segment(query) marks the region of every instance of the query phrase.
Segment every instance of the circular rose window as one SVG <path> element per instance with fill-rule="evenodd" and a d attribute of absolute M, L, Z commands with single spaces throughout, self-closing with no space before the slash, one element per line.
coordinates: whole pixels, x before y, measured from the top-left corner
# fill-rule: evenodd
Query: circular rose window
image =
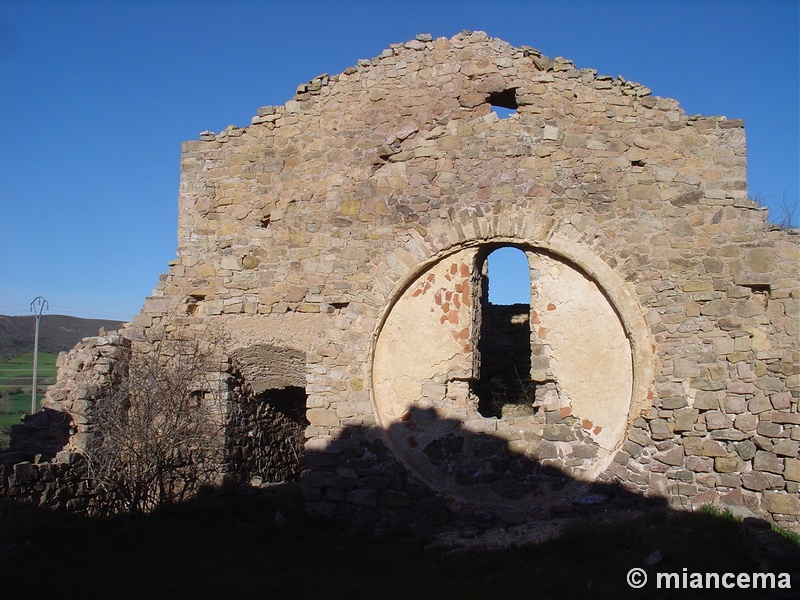
<path fill-rule="evenodd" d="M 388 443 L 399 458 L 431 486 L 469 502 L 494 505 L 529 504 L 577 481 L 590 481 L 609 464 L 611 453 L 623 440 L 631 407 L 633 380 L 631 346 L 618 313 L 596 281 L 575 265 L 557 255 L 522 244 L 515 244 L 527 257 L 530 304 L 494 304 L 487 299 L 491 276 L 485 265 L 488 254 L 503 244 L 487 244 L 457 251 L 428 266 L 407 285 L 387 313 L 375 343 L 373 365 L 373 402 Z"/>

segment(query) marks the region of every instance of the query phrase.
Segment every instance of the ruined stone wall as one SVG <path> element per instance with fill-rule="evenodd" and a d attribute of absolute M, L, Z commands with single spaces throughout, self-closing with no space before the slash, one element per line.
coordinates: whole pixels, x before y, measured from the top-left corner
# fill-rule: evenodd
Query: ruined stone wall
<path fill-rule="evenodd" d="M 70 351 L 60 353 L 57 360 L 58 372 L 56 384 L 49 388 L 41 411 L 25 417 L 22 423 L 11 427 L 10 447 L 0 452 L 0 513 L 7 527 L 35 520 L 38 509 L 47 509 L 62 513 L 83 513 L 89 510 L 97 491 L 91 484 L 81 453 L 85 451 L 92 432 L 92 418 L 95 402 L 119 378 L 119 368 L 127 357 L 131 347 L 130 339 L 116 333 L 105 334 L 95 337 L 85 338 Z"/>
<path fill-rule="evenodd" d="M 217 328 L 228 335 L 230 356 L 259 356 L 255 348 L 270 348 L 284 365 L 296 365 L 307 396 L 306 454 L 310 472 L 303 482 L 309 507 L 318 512 L 382 521 L 440 518 L 442 507 L 430 494 L 536 517 L 551 498 L 567 496 L 589 481 L 615 482 L 633 493 L 662 496 L 681 508 L 716 502 L 744 507 L 793 527 L 800 515 L 800 420 L 798 236 L 766 225 L 766 211 L 747 198 L 745 139 L 741 120 L 686 115 L 675 100 L 654 97 L 646 87 L 476 33 L 465 32 L 450 39 L 420 36 L 333 76 L 324 74 L 303 85 L 285 106 L 261 108 L 249 127 L 231 127 L 182 145 L 177 257 L 126 334 L 142 343 Z M 525 250 L 531 267 L 532 376 L 551 388 L 533 415 L 496 418 L 480 414 L 472 387 L 479 374 L 481 257 L 502 244 Z M 270 369 L 250 363 L 251 385 L 270 389 Z M 516 107 L 515 115 L 500 120 L 491 106 Z"/>
<path fill-rule="evenodd" d="M 92 431 L 92 417 L 95 401 L 122 375 L 119 371 L 128 357 L 131 349 L 131 341 L 126 337 L 115 332 L 95 337 L 85 338 L 69 352 L 59 354 L 56 362 L 58 370 L 56 383 L 47 390 L 46 396 L 42 404 L 45 411 L 63 413 L 69 416 L 69 440 L 62 450 L 68 453 L 85 451 Z"/>
<path fill-rule="evenodd" d="M 88 509 L 94 495 L 91 489 L 86 483 L 85 465 L 70 462 L 62 456 L 58 460 L 41 462 L 22 461 L 10 464 L 0 463 L 0 534 L 4 534 L 16 527 L 24 528 L 41 518 L 40 510 L 45 515 L 49 512 L 82 514 Z"/>

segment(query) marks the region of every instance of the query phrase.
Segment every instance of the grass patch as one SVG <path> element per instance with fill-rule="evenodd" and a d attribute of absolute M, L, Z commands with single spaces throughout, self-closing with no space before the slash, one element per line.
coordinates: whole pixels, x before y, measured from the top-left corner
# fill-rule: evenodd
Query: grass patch
<path fill-rule="evenodd" d="M 23 416 L 31 411 L 31 389 L 33 366 L 33 353 L 27 353 L 13 358 L 0 361 L 0 449 L 8 446 L 8 432 L 11 425 L 20 423 Z M 37 388 L 41 391 L 55 383 L 57 371 L 56 362 L 57 354 L 40 352 L 37 361 Z M 44 394 L 40 392 L 37 396 L 37 406 L 39 406 Z"/>
<path fill-rule="evenodd" d="M 11 408 L 6 411 L 0 413 L 0 430 L 6 429 L 15 424 L 20 423 L 24 415 L 30 411 L 30 397 L 28 396 L 21 395 L 16 398 L 12 397 L 10 404 Z M 3 443 L 0 443 L 0 447 L 2 447 Z"/>
<path fill-rule="evenodd" d="M 780 536 L 787 541 L 799 547 L 800 547 L 800 533 L 798 533 L 784 529 L 775 525 L 771 525 L 771 530 Z"/>
<path fill-rule="evenodd" d="M 578 521 L 559 538 L 543 544 L 492 551 L 447 552 L 429 549 L 430 538 L 418 534 L 379 534 L 349 529 L 326 522 L 299 519 L 276 527 L 272 511 L 243 499 L 233 499 L 224 510 L 198 512 L 174 511 L 160 513 L 134 525 L 124 519 L 42 529 L 25 536 L 25 548 L 0 568 L 9 598 L 208 598 L 380 598 L 384 599 L 499 598 L 686 598 L 686 591 L 656 591 L 653 585 L 637 591 L 628 587 L 625 577 L 631 567 L 644 567 L 653 578 L 656 572 L 681 572 L 684 567 L 701 572 L 753 572 L 758 567 L 746 557 L 736 522 L 704 514 L 657 513 L 608 522 Z M 702 598 L 752 598 L 752 590 L 703 590 Z M 650 568 L 643 564 L 657 549 L 663 559 Z"/>
<path fill-rule="evenodd" d="M 702 506 L 699 512 L 704 515 L 725 520 L 737 522 L 737 520 L 729 508 L 722 509 L 712 504 Z M 799 547 L 800 547 L 800 534 L 792 531 L 787 530 L 771 523 L 770 529 L 775 533 L 787 541 Z"/>
<path fill-rule="evenodd" d="M 731 521 L 737 521 L 731 510 L 727 508 L 723 509 L 712 504 L 708 504 L 701 507 L 699 511 L 701 514 L 720 519 Z"/>
<path fill-rule="evenodd" d="M 33 364 L 33 353 L 28 353 L 13 358 L 0 361 L 0 389 L 19 386 L 27 385 L 30 393 Z M 56 362 L 57 354 L 39 352 L 37 366 L 37 384 L 47 385 L 48 380 L 54 380 L 57 372 Z"/>

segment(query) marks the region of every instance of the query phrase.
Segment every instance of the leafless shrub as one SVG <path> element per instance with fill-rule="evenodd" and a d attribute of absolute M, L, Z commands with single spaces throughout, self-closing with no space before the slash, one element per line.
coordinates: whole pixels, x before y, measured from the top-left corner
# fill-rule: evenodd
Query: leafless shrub
<path fill-rule="evenodd" d="M 162 342 L 158 350 L 148 353 L 130 352 L 116 365 L 117 381 L 94 402 L 92 418 L 93 433 L 85 454 L 90 485 L 97 490 L 95 510 L 102 513 L 144 513 L 163 505 L 180 501 L 196 493 L 201 487 L 213 483 L 222 458 L 223 419 L 221 415 L 222 398 L 220 382 L 208 379 L 214 370 L 213 350 L 201 349 L 196 342 Z"/>
<path fill-rule="evenodd" d="M 790 229 L 800 227 L 800 202 L 789 200 L 784 192 L 779 203 L 769 208 L 769 219 L 771 223 L 785 229 Z M 756 194 L 749 199 L 763 206 L 767 206 L 766 198 L 760 194 Z"/>
<path fill-rule="evenodd" d="M 782 196 L 780 207 L 780 215 L 777 224 L 784 228 L 791 228 L 800 226 L 800 215 L 797 213 L 800 212 L 800 204 L 787 199 L 785 192 Z"/>

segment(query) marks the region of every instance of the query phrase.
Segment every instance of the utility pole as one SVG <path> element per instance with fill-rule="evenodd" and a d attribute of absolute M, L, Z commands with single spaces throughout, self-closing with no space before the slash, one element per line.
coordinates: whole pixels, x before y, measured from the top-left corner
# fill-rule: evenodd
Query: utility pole
<path fill-rule="evenodd" d="M 31 394 L 31 414 L 36 413 L 36 398 L 38 350 L 39 327 L 43 309 L 49 309 L 49 305 L 46 299 L 41 296 L 37 296 L 31 303 L 30 307 L 32 312 L 34 312 L 36 317 L 35 338 L 33 361 L 32 391 Z"/>

